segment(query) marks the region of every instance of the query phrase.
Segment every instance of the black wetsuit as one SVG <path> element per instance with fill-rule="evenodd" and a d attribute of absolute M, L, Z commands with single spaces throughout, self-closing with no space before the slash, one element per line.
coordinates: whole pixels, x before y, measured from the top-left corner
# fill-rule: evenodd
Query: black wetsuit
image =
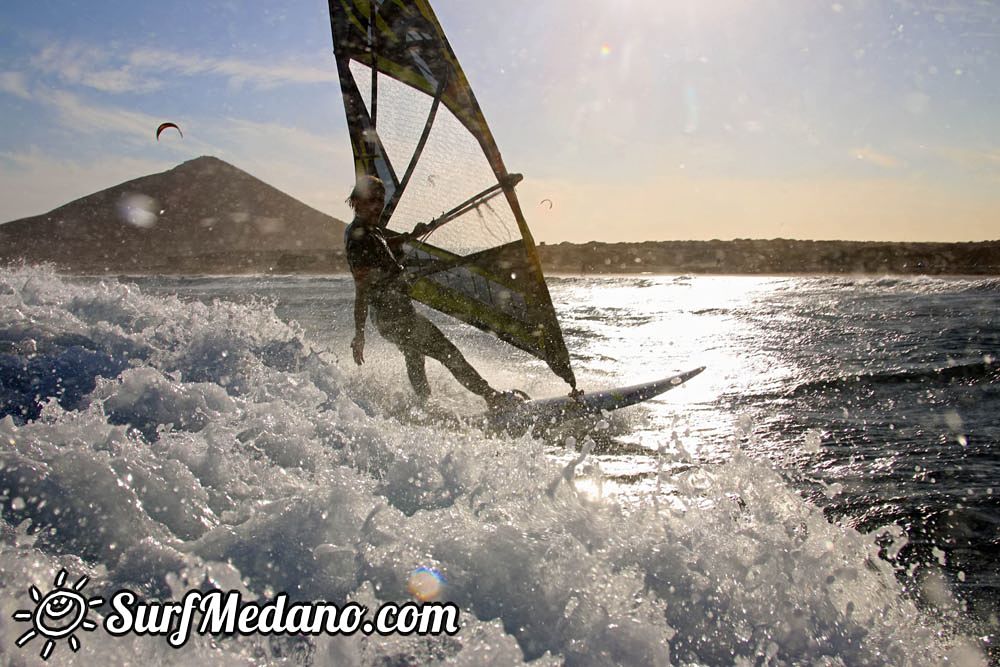
<path fill-rule="evenodd" d="M 360 272 L 368 270 L 368 306 L 377 329 L 383 337 L 398 346 L 404 355 L 408 376 L 416 393 L 424 399 L 431 394 L 425 371 L 424 357 L 428 356 L 437 360 L 447 367 L 459 382 L 472 392 L 484 397 L 494 394 L 494 390 L 465 359 L 460 352 L 433 323 L 415 310 L 402 279 L 403 269 L 391 247 L 382 228 L 365 226 L 355 219 L 345 232 L 345 245 L 347 261 L 356 278 Z"/>

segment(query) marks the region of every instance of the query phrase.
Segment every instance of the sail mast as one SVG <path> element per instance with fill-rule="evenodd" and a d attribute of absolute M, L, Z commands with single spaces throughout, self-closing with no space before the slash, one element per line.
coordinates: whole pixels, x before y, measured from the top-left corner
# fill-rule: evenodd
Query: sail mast
<path fill-rule="evenodd" d="M 370 6 L 368 31 L 369 39 L 369 46 L 371 54 L 371 85 L 370 106 L 371 126 L 373 130 L 377 129 L 378 78 L 378 33 L 377 28 L 378 2 L 375 0 L 371 0 Z"/>

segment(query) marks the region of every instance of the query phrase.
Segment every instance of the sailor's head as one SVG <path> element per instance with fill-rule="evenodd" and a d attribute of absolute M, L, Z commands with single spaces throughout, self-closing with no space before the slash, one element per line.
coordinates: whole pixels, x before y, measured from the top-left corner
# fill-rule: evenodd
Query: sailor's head
<path fill-rule="evenodd" d="M 384 207 L 385 187 L 380 179 L 371 175 L 363 175 L 358 177 L 356 184 L 348 199 L 348 203 L 361 219 L 376 219 Z"/>

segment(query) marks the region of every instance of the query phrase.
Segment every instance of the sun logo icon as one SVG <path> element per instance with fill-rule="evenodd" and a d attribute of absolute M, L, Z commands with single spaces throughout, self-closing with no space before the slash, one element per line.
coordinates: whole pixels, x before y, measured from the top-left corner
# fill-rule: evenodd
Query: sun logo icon
<path fill-rule="evenodd" d="M 29 595 L 36 605 L 34 610 L 19 609 L 12 616 L 15 621 L 32 622 L 32 628 L 21 635 L 15 642 L 18 647 L 22 647 L 39 635 L 46 639 L 39 656 L 47 661 L 59 639 L 66 639 L 72 651 L 77 652 L 80 647 L 80 642 L 74 633 L 79 628 L 89 632 L 97 628 L 97 624 L 86 618 L 89 608 L 103 604 L 103 599 L 97 597 L 85 599 L 81 592 L 90 579 L 84 575 L 70 587 L 65 586 L 67 575 L 66 569 L 61 569 L 55 578 L 53 589 L 43 596 L 37 587 L 33 585 L 29 588 Z"/>

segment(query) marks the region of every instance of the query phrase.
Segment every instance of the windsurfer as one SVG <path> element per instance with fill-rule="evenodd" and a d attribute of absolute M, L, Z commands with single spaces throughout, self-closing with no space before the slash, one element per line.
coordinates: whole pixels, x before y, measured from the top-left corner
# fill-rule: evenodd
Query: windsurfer
<path fill-rule="evenodd" d="M 369 307 L 378 332 L 387 340 L 395 344 L 403 354 L 410 383 L 422 401 L 432 393 L 425 372 L 425 357 L 431 357 L 442 363 L 464 387 L 483 398 L 492 410 L 524 400 L 517 392 L 498 392 L 472 367 L 453 343 L 428 319 L 416 311 L 408 294 L 403 268 L 399 261 L 402 245 L 410 235 L 387 236 L 380 219 L 385 197 L 385 187 L 381 180 L 373 176 L 361 176 L 347 201 L 356 215 L 345 231 L 346 256 L 355 282 L 354 320 L 355 334 L 351 344 L 354 360 L 359 365 L 364 364 L 365 326 Z M 418 235 L 423 224 L 418 224 L 413 233 Z"/>

